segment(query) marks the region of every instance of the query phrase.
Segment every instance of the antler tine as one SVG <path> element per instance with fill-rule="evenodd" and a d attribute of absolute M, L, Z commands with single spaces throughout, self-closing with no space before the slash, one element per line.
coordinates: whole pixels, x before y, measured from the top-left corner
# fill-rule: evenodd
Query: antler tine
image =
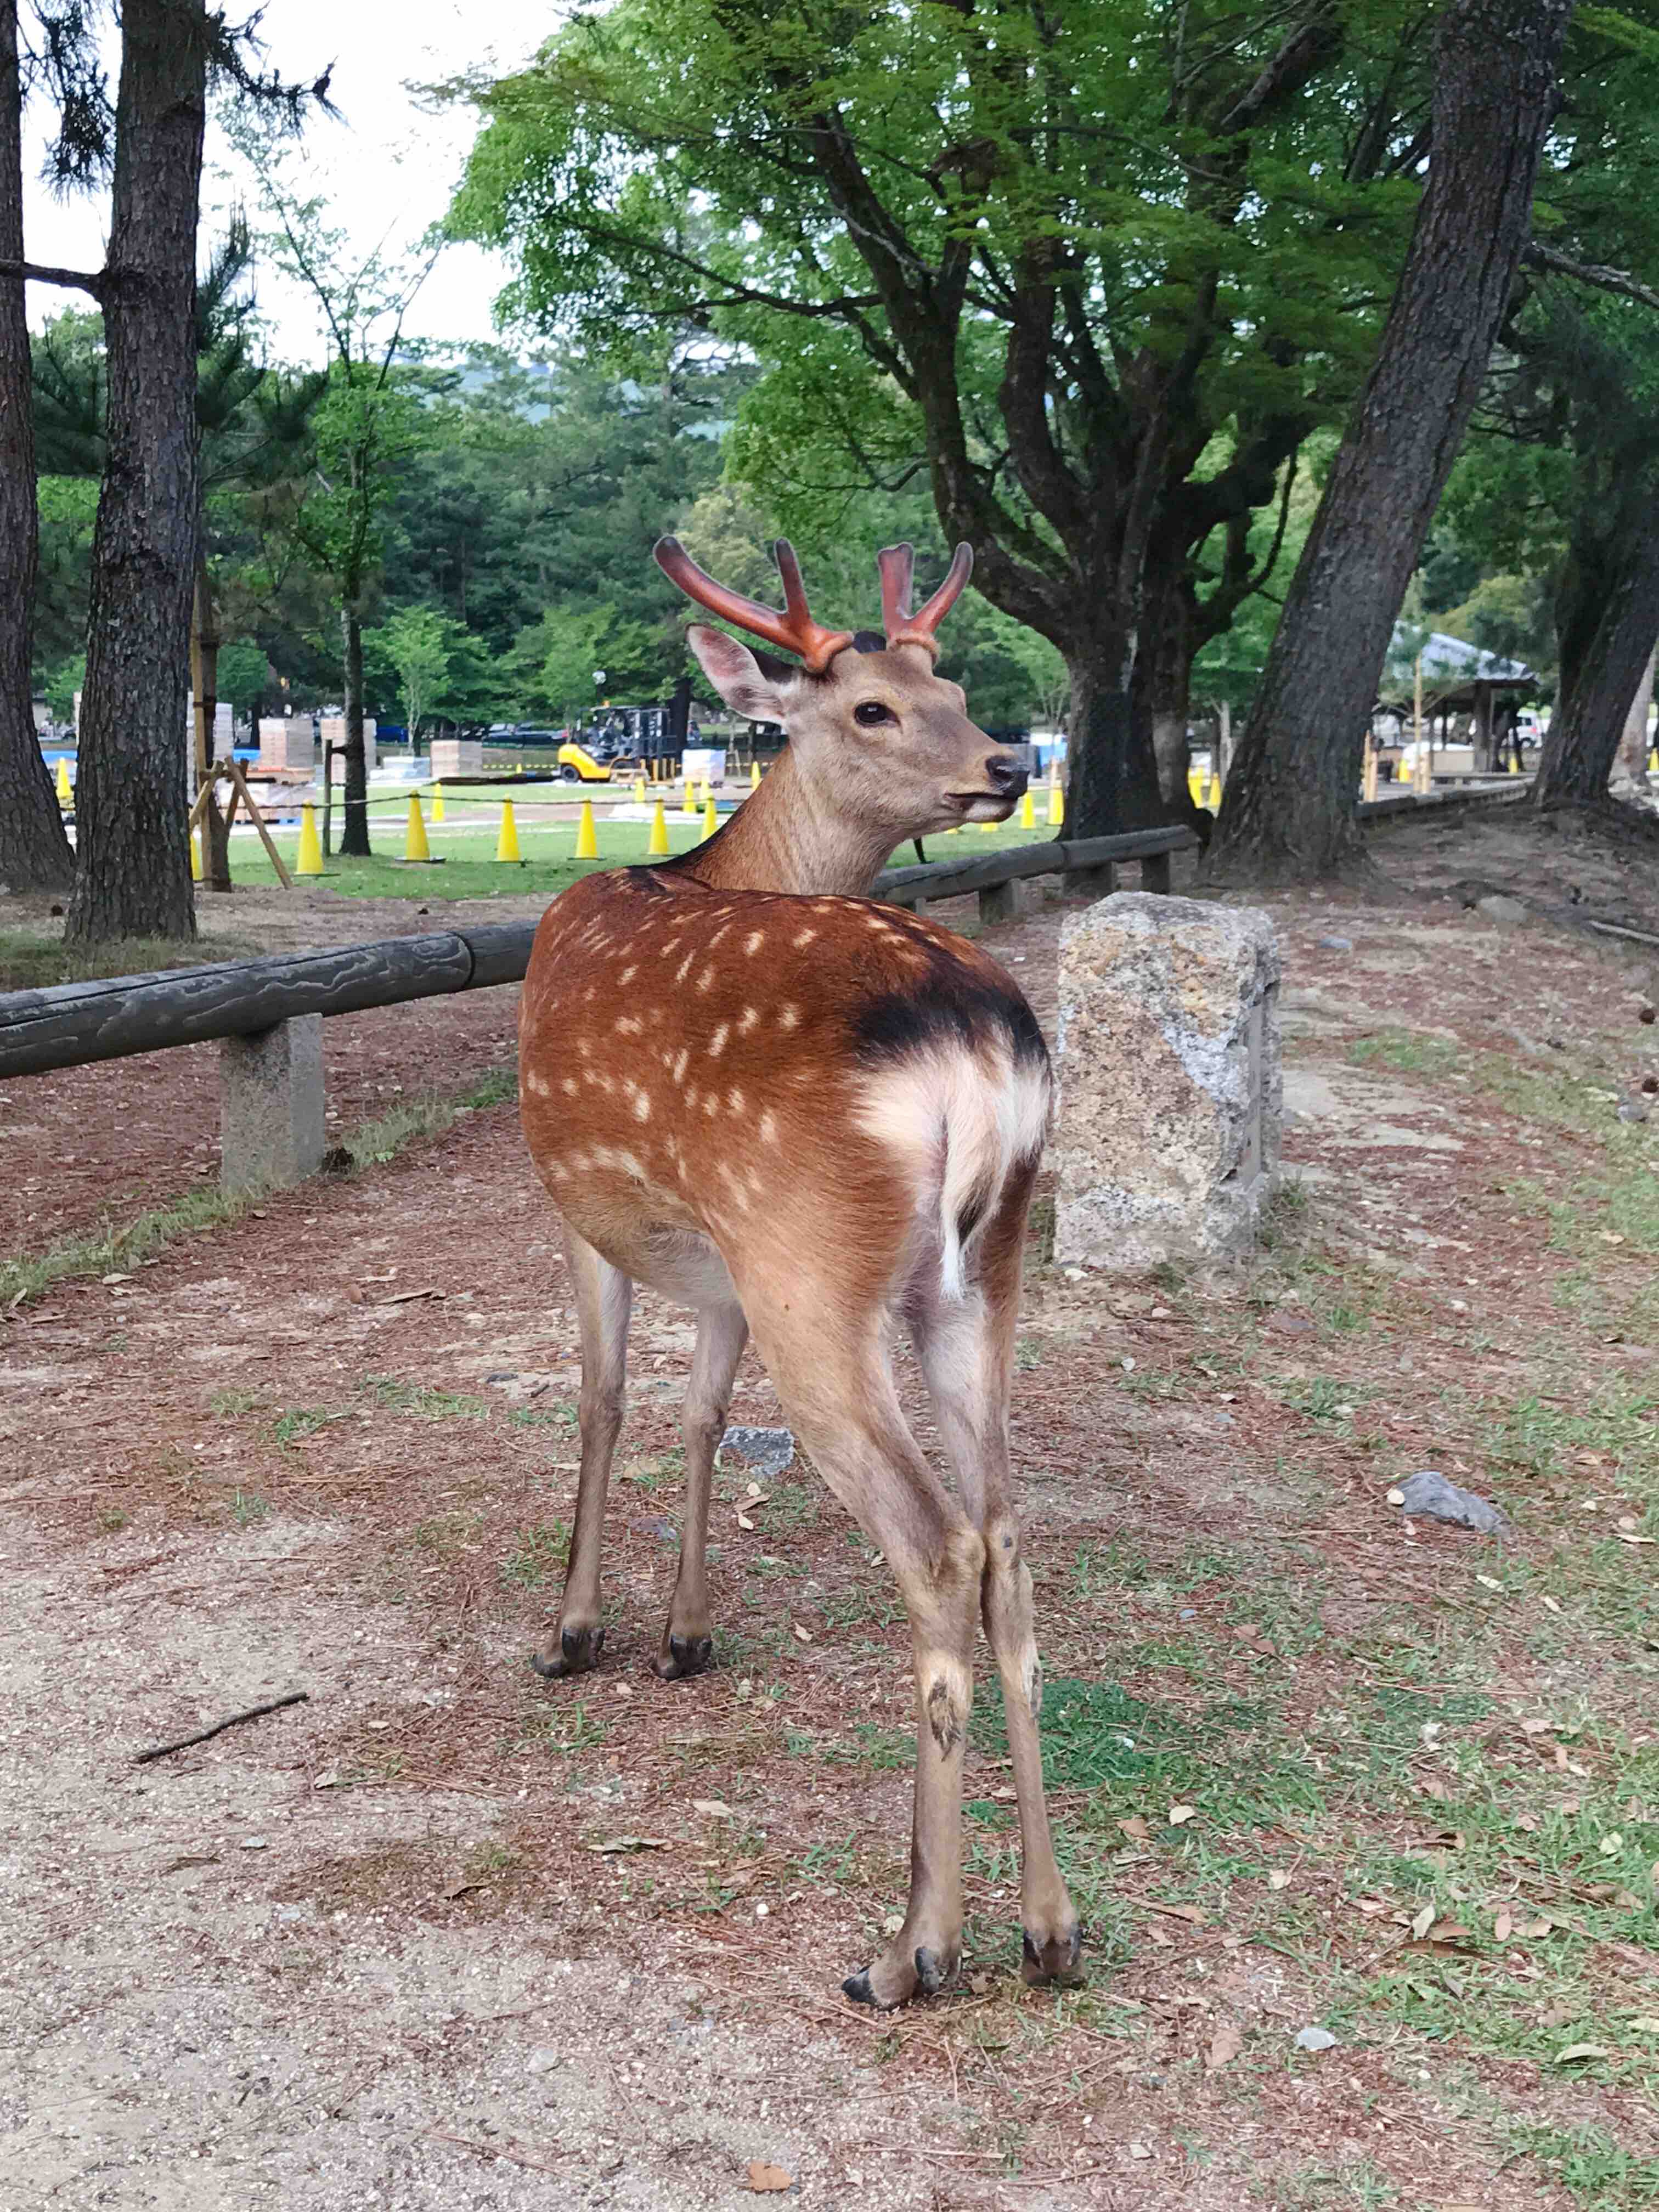
<path fill-rule="evenodd" d="M 914 570 L 914 547 L 907 542 L 880 550 L 877 557 L 881 585 L 884 630 L 890 642 L 910 618 L 909 605 Z"/>
<path fill-rule="evenodd" d="M 852 642 L 852 634 L 831 631 L 817 623 L 810 614 L 796 557 L 787 541 L 778 540 L 773 550 L 785 587 L 786 607 L 782 613 L 718 582 L 700 568 L 675 538 L 665 537 L 653 547 L 653 556 L 666 576 L 694 602 L 754 636 L 799 655 L 809 673 L 822 674 L 836 652 Z"/>
<path fill-rule="evenodd" d="M 939 623 L 960 595 L 972 574 L 973 560 L 971 547 L 965 541 L 957 544 L 950 568 L 942 584 L 918 611 L 904 617 L 896 628 L 888 620 L 886 638 L 890 647 L 906 643 L 921 643 L 936 656 L 939 649 L 935 633 Z M 884 569 L 884 602 L 885 610 L 886 573 Z"/>

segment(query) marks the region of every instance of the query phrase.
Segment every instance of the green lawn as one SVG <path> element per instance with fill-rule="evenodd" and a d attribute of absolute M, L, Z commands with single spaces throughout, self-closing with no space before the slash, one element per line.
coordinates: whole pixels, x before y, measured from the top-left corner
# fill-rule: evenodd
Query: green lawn
<path fill-rule="evenodd" d="M 600 855 L 597 862 L 574 860 L 575 823 L 541 823 L 516 811 L 521 862 L 501 864 L 494 860 L 501 801 L 486 807 L 447 800 L 445 825 L 427 830 L 434 866 L 404 865 L 404 813 L 392 819 L 378 808 L 371 817 L 371 837 L 378 849 L 368 860 L 330 856 L 321 884 L 346 896 L 416 899 L 422 902 L 526 893 L 553 894 L 595 869 L 645 860 L 649 823 L 611 822 L 597 806 L 595 825 Z M 987 834 L 975 826 L 927 841 L 928 859 L 939 860 L 1042 840 L 1054 834 L 1044 828 L 1022 830 L 1017 821 Z M 276 878 L 261 846 L 243 838 L 233 848 L 231 872 L 239 884 L 269 884 Z M 702 841 L 702 823 L 670 809 L 666 816 L 671 848 L 678 855 Z M 297 830 L 279 834 L 275 841 L 290 870 L 297 860 Z M 896 865 L 914 861 L 914 852 L 908 844 L 893 855 Z"/>

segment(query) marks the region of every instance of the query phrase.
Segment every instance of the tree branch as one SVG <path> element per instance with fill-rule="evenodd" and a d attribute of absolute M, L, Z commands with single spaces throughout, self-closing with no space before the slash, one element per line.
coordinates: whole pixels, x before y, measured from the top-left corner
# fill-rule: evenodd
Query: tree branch
<path fill-rule="evenodd" d="M 101 301 L 107 285 L 107 271 L 88 272 L 9 259 L 0 261 L 0 278 L 36 282 L 69 289 L 83 290 Z"/>
<path fill-rule="evenodd" d="M 1611 266 L 1583 262 L 1533 240 L 1521 256 L 1524 264 L 1570 278 L 1588 286 L 1633 300 L 1649 307 L 1659 309 L 1659 293 L 1632 275 Z"/>

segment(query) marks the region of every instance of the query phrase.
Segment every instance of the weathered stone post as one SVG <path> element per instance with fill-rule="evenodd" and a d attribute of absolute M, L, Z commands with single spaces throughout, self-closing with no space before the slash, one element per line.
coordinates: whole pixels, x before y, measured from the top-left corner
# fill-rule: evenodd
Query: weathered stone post
<path fill-rule="evenodd" d="M 234 1192 L 290 1186 L 319 1172 L 326 1141 L 321 1014 L 294 1016 L 259 1032 L 225 1038 L 221 1043 L 221 1188 Z"/>
<path fill-rule="evenodd" d="M 1167 1259 L 1217 1257 L 1248 1249 L 1278 1173 L 1282 1104 L 1278 1000 L 1280 967 L 1269 920 L 1261 912 L 1145 892 L 1115 895 L 1067 921 L 1062 931 L 1059 982 L 1059 1119 L 1054 1155 L 1059 1179 L 1054 1251 L 1058 1261 L 1134 1273 Z"/>

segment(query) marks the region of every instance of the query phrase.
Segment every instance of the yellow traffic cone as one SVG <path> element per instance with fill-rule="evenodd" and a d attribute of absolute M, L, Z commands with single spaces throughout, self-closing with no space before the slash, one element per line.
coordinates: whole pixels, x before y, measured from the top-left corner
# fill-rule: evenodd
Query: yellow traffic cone
<path fill-rule="evenodd" d="M 301 876 L 321 876 L 324 872 L 323 858 L 316 825 L 314 809 L 310 804 L 301 805 L 301 813 L 298 854 L 294 872 Z"/>
<path fill-rule="evenodd" d="M 981 822 L 976 825 L 982 834 L 994 834 L 1001 825 L 996 822 L 988 820 Z"/>
<path fill-rule="evenodd" d="M 706 809 L 711 802 L 712 793 L 709 778 L 706 775 L 702 778 L 699 797 L 701 805 Z"/>
<path fill-rule="evenodd" d="M 441 782 L 434 782 L 432 788 L 432 823 L 434 826 L 441 826 L 446 822 L 446 814 Z"/>
<path fill-rule="evenodd" d="M 669 856 L 671 850 L 667 833 L 664 802 L 659 797 L 655 802 L 647 846 L 647 858 L 652 859 Z"/>
<path fill-rule="evenodd" d="M 1064 802 L 1062 788 L 1058 781 L 1054 781 L 1049 786 L 1047 820 L 1048 827 L 1061 827 L 1064 823 Z"/>
<path fill-rule="evenodd" d="M 598 860 L 599 856 L 596 836 L 592 802 L 585 799 L 581 803 L 574 857 L 579 860 Z"/>
<path fill-rule="evenodd" d="M 60 757 L 57 772 L 56 790 L 57 799 L 62 810 L 68 811 L 72 807 L 74 795 L 66 758 Z"/>
<path fill-rule="evenodd" d="M 1034 829 L 1036 825 L 1035 810 L 1033 795 L 1028 785 L 1022 799 L 1019 817 L 1020 826 L 1024 829 Z"/>
<path fill-rule="evenodd" d="M 497 863 L 521 863 L 521 857 L 516 830 L 513 802 L 507 800 L 503 803 L 501 818 L 495 858 Z"/>
<path fill-rule="evenodd" d="M 761 781 L 761 771 L 757 761 L 751 760 L 750 776 L 750 789 L 758 789 Z"/>
<path fill-rule="evenodd" d="M 428 862 L 431 857 L 418 795 L 410 795 L 404 856 L 405 862 L 418 863 Z"/>
<path fill-rule="evenodd" d="M 194 830 L 188 831 L 191 876 L 192 883 L 198 883 L 203 880 L 204 872 L 198 839 L 199 835 L 205 836 L 205 828 L 204 824 L 199 832 Z"/>
<path fill-rule="evenodd" d="M 719 825 L 715 805 L 711 794 L 705 799 L 702 812 L 702 839 L 706 840 L 714 835 Z"/>
<path fill-rule="evenodd" d="M 681 811 L 686 816 L 695 817 L 699 811 L 695 792 L 695 781 L 688 775 L 685 779 L 684 797 Z"/>
<path fill-rule="evenodd" d="M 634 803 L 640 805 L 645 804 L 647 796 L 647 789 L 646 780 L 642 775 L 635 779 L 633 789 Z"/>

